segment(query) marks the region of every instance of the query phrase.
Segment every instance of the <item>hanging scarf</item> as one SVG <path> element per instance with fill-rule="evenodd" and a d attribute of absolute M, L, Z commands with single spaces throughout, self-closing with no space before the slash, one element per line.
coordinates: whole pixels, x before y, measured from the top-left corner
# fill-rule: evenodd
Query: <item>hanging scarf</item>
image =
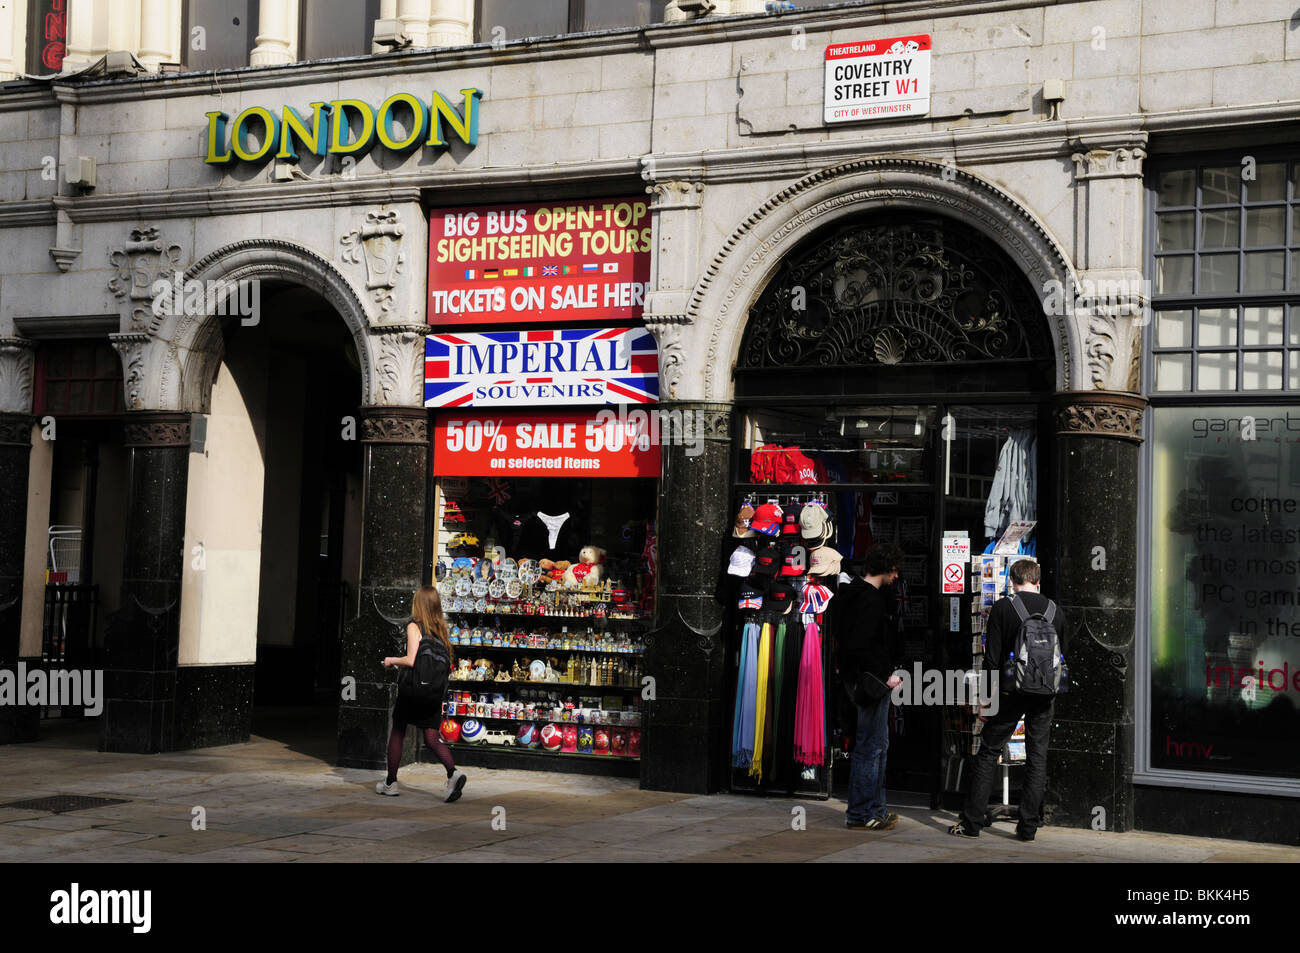
<path fill-rule="evenodd" d="M 771 726 L 769 756 L 772 760 L 773 768 L 772 774 L 774 779 L 776 772 L 776 756 L 780 749 L 780 720 L 782 693 L 782 687 L 784 680 L 784 663 L 787 633 L 787 624 L 783 620 L 776 627 L 773 655 L 774 672 L 771 697 L 768 713 L 768 719 Z"/>
<path fill-rule="evenodd" d="M 757 661 L 756 702 L 754 724 L 754 746 L 752 760 L 748 774 L 761 784 L 762 777 L 763 738 L 766 715 L 772 636 L 772 627 L 770 623 L 764 623 L 760 634 Z"/>
<path fill-rule="evenodd" d="M 806 625 L 798 683 L 795 725 L 795 762 L 802 766 L 822 765 L 825 759 L 825 717 L 822 660 L 822 642 L 818 626 L 814 620 Z"/>
<path fill-rule="evenodd" d="M 756 643 L 758 627 L 755 623 L 748 623 L 744 626 L 740 651 L 735 708 L 733 715 L 732 767 L 747 768 L 752 758 L 752 729 L 754 698 L 754 681 L 756 662 Z"/>

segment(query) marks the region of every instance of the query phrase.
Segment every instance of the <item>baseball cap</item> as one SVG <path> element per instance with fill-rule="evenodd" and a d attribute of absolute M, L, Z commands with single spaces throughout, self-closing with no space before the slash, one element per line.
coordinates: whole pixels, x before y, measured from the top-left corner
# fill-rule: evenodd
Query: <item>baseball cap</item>
<path fill-rule="evenodd" d="M 763 605 L 763 589 L 745 580 L 740 586 L 739 609 L 761 609 Z"/>
<path fill-rule="evenodd" d="M 778 505 L 773 503 L 765 503 L 758 507 L 751 522 L 751 530 L 768 535 L 777 535 L 780 531 L 782 511 Z"/>
<path fill-rule="evenodd" d="M 788 536 L 797 534 L 800 530 L 800 526 L 799 519 L 793 511 L 784 513 L 782 520 L 781 532 L 783 536 Z"/>
<path fill-rule="evenodd" d="M 814 545 L 819 545 L 830 537 L 831 527 L 829 514 L 822 504 L 814 502 L 810 502 L 803 507 L 799 516 L 800 529 L 802 538 L 806 540 L 818 540 Z"/>
<path fill-rule="evenodd" d="M 780 575 L 790 577 L 796 577 L 801 576 L 808 572 L 808 563 L 810 556 L 810 549 L 795 537 L 783 537 L 781 544 L 781 562 Z"/>
<path fill-rule="evenodd" d="M 817 576 L 837 575 L 840 571 L 842 557 L 839 552 L 830 547 L 822 546 L 813 551 L 811 568 L 807 571 L 812 575 Z"/>
<path fill-rule="evenodd" d="M 753 566 L 751 571 L 753 575 L 770 577 L 776 575 L 783 565 L 783 556 L 782 547 L 774 540 L 770 539 L 760 543 Z"/>
<path fill-rule="evenodd" d="M 810 582 L 804 588 L 802 601 L 800 607 L 800 612 L 818 614 L 824 612 L 833 594 L 830 589 L 816 582 Z"/>
<path fill-rule="evenodd" d="M 793 587 L 777 578 L 770 584 L 767 591 L 767 601 L 768 607 L 782 614 L 788 612 L 795 602 L 795 593 Z"/>
<path fill-rule="evenodd" d="M 744 577 L 749 575 L 754 565 L 755 559 L 755 552 L 747 546 L 741 545 L 735 549 L 730 558 L 727 572 L 732 575 Z"/>

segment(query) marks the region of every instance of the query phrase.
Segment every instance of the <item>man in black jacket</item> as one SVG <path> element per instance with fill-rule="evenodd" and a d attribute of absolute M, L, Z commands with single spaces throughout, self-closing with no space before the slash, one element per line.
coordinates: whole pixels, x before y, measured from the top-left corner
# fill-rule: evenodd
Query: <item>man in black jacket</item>
<path fill-rule="evenodd" d="M 837 654 L 841 677 L 858 710 L 856 738 L 851 760 L 846 826 L 853 830 L 887 830 L 896 824 L 899 816 L 886 810 L 884 785 L 888 744 L 888 715 L 892 689 L 901 681 L 893 673 L 894 652 L 888 608 L 891 597 L 885 588 L 896 579 L 903 552 L 893 543 L 880 543 L 869 548 L 865 556 L 865 576 L 840 588 L 836 596 Z"/>
<path fill-rule="evenodd" d="M 1021 841 L 1032 841 L 1040 824 L 1041 807 L 1046 784 L 1046 760 L 1055 696 L 1027 694 L 1015 691 L 1014 686 L 1001 684 L 998 711 L 983 722 L 980 749 L 972 765 L 970 787 L 960 820 L 949 831 L 956 836 L 977 837 L 985 823 L 995 764 L 1021 717 L 1026 720 L 1026 763 L 1016 833 Z M 989 616 L 984 659 L 986 668 L 997 674 L 1004 659 L 1013 651 L 1022 624 L 1011 598 L 1003 598 L 994 605 Z M 1020 560 L 1010 565 L 1009 576 L 1013 592 L 1031 614 L 1046 613 L 1052 602 L 1040 593 L 1041 570 L 1037 562 Z M 1057 607 L 1051 621 L 1057 633 L 1062 655 L 1066 650 L 1068 631 L 1065 616 Z"/>

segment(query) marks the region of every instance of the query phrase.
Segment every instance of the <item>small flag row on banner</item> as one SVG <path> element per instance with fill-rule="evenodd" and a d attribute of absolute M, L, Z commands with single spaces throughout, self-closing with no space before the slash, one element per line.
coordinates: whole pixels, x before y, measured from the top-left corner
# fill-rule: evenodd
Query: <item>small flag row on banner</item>
<path fill-rule="evenodd" d="M 549 265 L 508 268 L 466 269 L 463 276 L 467 280 L 483 279 L 492 280 L 501 278 L 534 277 L 555 277 L 579 274 L 604 273 L 616 273 L 620 270 L 618 261 L 577 265 Z"/>

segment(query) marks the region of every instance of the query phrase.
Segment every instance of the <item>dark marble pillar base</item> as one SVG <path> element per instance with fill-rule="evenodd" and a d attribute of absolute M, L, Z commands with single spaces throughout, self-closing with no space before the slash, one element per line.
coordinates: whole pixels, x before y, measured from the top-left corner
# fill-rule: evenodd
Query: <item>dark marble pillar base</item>
<path fill-rule="evenodd" d="M 1067 653 L 1072 685 L 1070 692 L 1057 699 L 1051 743 L 1045 818 L 1052 825 L 1088 828 L 1103 809 L 1106 830 L 1125 831 L 1133 828 L 1134 686 L 1132 678 L 1135 627 L 1137 503 L 1141 398 L 1096 393 L 1058 395 L 1058 482 L 1055 515 L 1057 592 L 1046 593 L 1059 603 L 1070 622 L 1071 641 Z"/>
<path fill-rule="evenodd" d="M 37 740 L 40 717 L 40 708 L 26 705 L 0 705 L 0 744 L 7 744 L 31 742 Z M 18 660 L 26 663 L 28 671 L 42 667 L 42 662 L 38 657 Z M 7 663 L 1 667 L 16 673 L 17 669 L 16 664 Z"/>
<path fill-rule="evenodd" d="M 425 518 L 428 478 L 428 412 L 424 408 L 372 407 L 361 409 L 361 438 L 365 447 L 362 544 L 362 575 L 358 592 L 358 616 L 344 624 L 341 645 L 341 679 L 351 679 L 355 698 L 344 698 L 339 705 L 338 764 L 345 767 L 384 768 L 396 673 L 381 667 L 383 656 L 404 653 L 404 622 L 409 616 L 413 591 L 423 583 L 425 570 Z"/>
<path fill-rule="evenodd" d="M 655 698 L 646 702 L 641 765 L 641 786 L 646 789 L 708 794 L 726 786 L 728 713 L 724 712 L 722 610 L 713 599 L 720 535 L 729 528 L 730 408 L 727 404 L 663 404 L 661 409 L 689 414 L 704 424 L 702 445 L 664 446 L 658 530 L 659 566 L 655 632 L 647 641 L 644 673 L 654 679 Z"/>
<path fill-rule="evenodd" d="M 105 751 L 151 753 L 172 750 L 175 744 L 177 665 L 189 446 L 189 414 L 133 411 L 124 420 L 125 443 L 131 454 L 122 588 L 121 609 L 110 618 L 105 637 L 106 677 L 101 749 Z"/>
<path fill-rule="evenodd" d="M 29 481 L 31 428 L 34 419 L 30 415 L 0 413 L 0 515 L 0 585 L 0 667 L 15 672 L 19 660 L 23 579 L 26 543 L 27 501 Z M 0 744 L 35 740 L 39 712 L 28 707 L 0 707 Z"/>
<path fill-rule="evenodd" d="M 179 750 L 247 742 L 251 735 L 253 705 L 254 665 L 200 665 L 178 667 L 176 677 L 176 696 L 173 747 Z"/>

